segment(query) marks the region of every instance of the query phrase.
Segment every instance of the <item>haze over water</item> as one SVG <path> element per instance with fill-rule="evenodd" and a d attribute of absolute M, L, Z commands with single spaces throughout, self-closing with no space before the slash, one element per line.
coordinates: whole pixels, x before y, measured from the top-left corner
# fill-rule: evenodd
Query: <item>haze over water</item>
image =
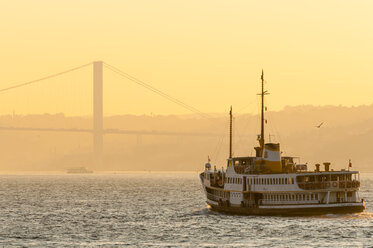
<path fill-rule="evenodd" d="M 207 0 L 138 0 L 134 1 L 100 0 L 67 0 L 63 1 L 29 0 L 2 0 L 0 4 L 0 69 L 0 173 L 13 172 L 0 175 L 0 247 L 74 247 L 78 246 L 133 247 L 195 246 L 278 247 L 300 246 L 313 247 L 368 247 L 372 244 L 373 182 L 371 146 L 373 138 L 372 69 L 373 47 L 373 1 L 367 0 L 280 0 L 233 0 L 229 1 Z M 257 111 L 260 76 L 264 68 L 265 88 L 271 94 L 265 98 L 266 141 L 279 142 L 284 156 L 300 156 L 312 171 L 315 163 L 331 162 L 333 169 L 347 168 L 350 158 L 354 169 L 362 171 L 361 194 L 366 199 L 367 211 L 363 214 L 322 216 L 302 218 L 234 216 L 215 213 L 207 209 L 197 173 L 144 173 L 100 174 L 101 171 L 200 171 L 209 155 L 218 168 L 226 164 L 228 149 L 228 109 L 232 104 L 234 113 L 233 150 L 235 157 L 252 155 L 259 129 Z M 50 171 L 64 172 L 69 168 L 84 166 L 96 172 L 91 175 L 54 174 Z M 92 61 L 103 61 L 103 81 L 101 85 L 101 70 L 92 71 Z M 96 105 L 96 117 L 104 116 L 101 131 L 101 118 L 93 118 L 92 105 Z M 111 130 L 127 131 L 135 135 L 107 133 Z M 91 129 L 97 127 L 94 137 L 104 141 L 93 143 Z M 156 136 L 150 132 L 170 132 L 174 135 Z"/>
<path fill-rule="evenodd" d="M 205 200 L 197 173 L 126 173 L 128 174 L 52 175 L 41 174 L 27 175 L 0 175 L 0 217 L 2 225 L 0 231 L 0 245 L 7 247 L 74 247 L 78 246 L 105 247 L 220 247 L 224 246 L 241 247 L 339 247 L 370 247 L 373 242 L 373 173 L 365 173 L 361 175 L 361 196 L 366 199 L 367 211 L 359 214 L 333 215 L 326 215 L 315 217 L 272 217 L 227 215 L 213 212 L 206 207 Z"/>

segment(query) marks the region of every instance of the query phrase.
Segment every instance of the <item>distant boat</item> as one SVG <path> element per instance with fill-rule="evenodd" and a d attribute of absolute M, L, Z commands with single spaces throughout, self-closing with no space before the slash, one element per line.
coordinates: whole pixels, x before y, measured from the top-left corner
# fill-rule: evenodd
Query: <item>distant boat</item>
<path fill-rule="evenodd" d="M 85 167 L 75 167 L 67 169 L 67 173 L 80 174 L 84 174 L 93 173 L 93 171 L 91 170 L 89 170 Z"/>

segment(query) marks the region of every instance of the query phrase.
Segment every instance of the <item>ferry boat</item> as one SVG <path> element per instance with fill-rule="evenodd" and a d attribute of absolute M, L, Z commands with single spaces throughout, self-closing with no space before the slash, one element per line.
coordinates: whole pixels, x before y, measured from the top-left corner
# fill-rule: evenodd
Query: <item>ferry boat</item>
<path fill-rule="evenodd" d="M 75 167 L 67 169 L 67 173 L 72 174 L 89 174 L 94 172 L 91 170 L 89 170 L 85 167 Z"/>
<path fill-rule="evenodd" d="M 305 215 L 350 213 L 361 212 L 365 210 L 365 201 L 360 196 L 360 172 L 350 170 L 351 162 L 348 170 L 343 169 L 338 171 L 331 170 L 329 162 L 324 162 L 322 169 L 320 164 L 316 164 L 314 171 L 308 171 L 307 164 L 297 163 L 297 157 L 281 156 L 280 143 L 265 143 L 264 137 L 264 96 L 268 94 L 264 89 L 264 76 L 262 70 L 261 81 L 261 132 L 258 136 L 259 146 L 255 148 L 256 156 L 238 157 L 232 157 L 232 107 L 230 111 L 230 135 L 229 156 L 226 169 L 217 170 L 216 166 L 212 169 L 209 158 L 205 166 L 204 172 L 200 173 L 200 179 L 207 198 L 206 202 L 213 210 L 235 214 L 260 215 Z"/>

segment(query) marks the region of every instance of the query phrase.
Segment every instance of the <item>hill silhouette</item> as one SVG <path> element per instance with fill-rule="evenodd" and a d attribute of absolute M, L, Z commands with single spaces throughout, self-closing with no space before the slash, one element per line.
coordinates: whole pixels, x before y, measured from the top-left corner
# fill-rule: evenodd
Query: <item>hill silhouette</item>
<path fill-rule="evenodd" d="M 228 114 L 217 114 L 211 120 L 189 115 L 181 116 L 173 115 L 165 116 L 133 115 L 111 116 L 104 118 L 104 128 L 109 129 L 205 133 L 212 133 L 217 135 L 208 137 L 167 136 L 121 135 L 107 134 L 104 138 L 104 155 L 105 163 L 102 168 L 92 168 L 92 136 L 88 133 L 61 133 L 29 131 L 0 131 L 0 147 L 1 151 L 0 162 L 0 170 L 13 170 L 64 171 L 68 168 L 78 166 L 86 166 L 98 171 L 123 170 L 139 171 L 144 170 L 148 171 L 163 170 L 181 171 L 202 170 L 208 155 L 212 158 L 212 164 L 219 168 L 225 165 L 228 152 L 228 128 L 229 121 Z M 314 163 L 331 162 L 334 169 L 347 168 L 349 159 L 353 160 L 353 168 L 364 171 L 372 171 L 371 166 L 373 158 L 370 146 L 373 139 L 373 105 L 355 107 L 333 106 L 307 106 L 285 107 L 282 111 L 266 112 L 267 122 L 265 136 L 267 142 L 280 142 L 283 155 L 300 156 L 302 162 L 307 162 L 312 171 Z M 0 126 L 27 127 L 80 128 L 88 129 L 92 127 L 92 117 L 69 117 L 62 114 L 45 114 L 43 115 L 10 115 L 0 116 Z M 259 119 L 258 115 L 242 114 L 236 114 L 234 118 L 234 135 L 233 150 L 235 156 L 246 156 L 255 154 L 253 147 L 257 145 L 256 136 L 260 131 Z M 320 128 L 315 127 L 324 121 Z"/>

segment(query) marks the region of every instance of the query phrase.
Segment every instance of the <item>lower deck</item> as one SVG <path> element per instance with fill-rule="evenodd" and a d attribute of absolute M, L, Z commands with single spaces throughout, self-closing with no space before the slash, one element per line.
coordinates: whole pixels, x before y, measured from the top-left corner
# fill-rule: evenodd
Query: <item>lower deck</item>
<path fill-rule="evenodd" d="M 207 202 L 211 207 L 211 209 L 216 211 L 233 214 L 250 215 L 267 215 L 290 216 L 301 216 L 312 215 L 335 214 L 342 214 L 363 212 L 365 209 L 365 205 L 364 201 L 357 203 L 344 203 L 330 204 L 298 205 L 266 206 L 249 207 L 241 206 L 236 207 L 225 204 L 214 203 L 207 201 Z"/>

